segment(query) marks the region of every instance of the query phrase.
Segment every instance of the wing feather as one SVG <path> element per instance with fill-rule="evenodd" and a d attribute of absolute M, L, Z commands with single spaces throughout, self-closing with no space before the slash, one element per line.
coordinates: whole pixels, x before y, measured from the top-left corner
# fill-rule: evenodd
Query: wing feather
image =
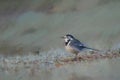
<path fill-rule="evenodd" d="M 83 43 L 82 44 L 79 40 L 75 40 L 71 42 L 70 45 L 72 48 L 80 52 L 82 50 L 86 48 Z"/>

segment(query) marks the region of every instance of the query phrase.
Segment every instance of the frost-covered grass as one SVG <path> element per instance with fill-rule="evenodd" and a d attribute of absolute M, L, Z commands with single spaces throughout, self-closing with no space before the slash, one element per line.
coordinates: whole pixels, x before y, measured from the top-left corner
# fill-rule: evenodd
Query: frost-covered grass
<path fill-rule="evenodd" d="M 34 64 L 39 64 L 39 67 L 45 67 L 45 64 L 46 66 L 47 64 L 49 69 L 49 65 L 55 65 L 54 64 L 54 62 L 59 59 L 64 58 L 68 57 L 66 56 L 70 56 L 70 55 L 59 49 L 56 50 L 51 50 L 47 52 L 43 52 L 38 54 L 39 55 L 33 55 L 32 53 L 30 54 L 29 52 L 29 55 L 20 56 L 16 56 L 12 57 L 13 56 L 9 57 L 11 56 L 6 57 L 2 57 L 0 58 L 0 62 L 1 70 L 4 70 L 2 71 L 7 70 L 8 70 L 8 71 L 13 69 L 14 71 L 15 67 L 19 67 L 17 66 L 22 67 L 29 67 L 33 65 Z"/>
<path fill-rule="evenodd" d="M 21 56 L 7 57 L 1 57 L 0 60 L 0 80 L 57 80 L 95 80 L 119 80 L 120 78 L 120 72 L 119 67 L 120 67 L 119 63 L 120 58 L 119 57 L 120 55 L 118 50 L 111 51 L 106 54 L 102 53 L 103 54 L 105 54 L 101 57 L 96 57 L 98 58 L 90 57 L 94 59 L 91 61 L 87 60 L 77 61 L 70 60 L 66 62 L 62 61 L 61 60 L 73 57 L 74 56 L 67 53 L 60 49 L 56 49 L 58 50 L 51 50 L 47 52 L 43 52 L 38 54 L 39 55 L 31 55 L 33 54 Z M 94 53 L 98 55 L 101 53 Z M 91 55 L 93 55 L 92 53 Z"/>
<path fill-rule="evenodd" d="M 74 55 L 68 53 L 62 50 L 64 45 L 62 45 L 62 40 L 60 40 L 60 37 L 68 33 L 72 34 L 78 39 L 84 43 L 90 45 L 90 47 L 95 48 L 100 50 L 104 50 L 120 48 L 120 35 L 119 37 L 120 31 L 120 1 L 118 0 L 61 0 L 36 0 L 32 1 L 24 0 L 25 1 L 15 0 L 10 1 L 0 1 L 0 13 L 1 11 L 0 18 L 0 55 L 4 54 L 6 56 L 0 56 L 0 80 L 120 80 L 120 52 L 119 50 L 115 50 L 99 52 L 86 52 L 89 54 L 85 55 L 81 55 L 83 56 L 82 62 L 79 58 L 77 62 L 73 60 Z M 40 53 L 34 53 L 35 49 L 40 49 Z M 55 48 L 61 48 L 56 50 Z M 49 49 L 54 48 L 51 50 Z"/>

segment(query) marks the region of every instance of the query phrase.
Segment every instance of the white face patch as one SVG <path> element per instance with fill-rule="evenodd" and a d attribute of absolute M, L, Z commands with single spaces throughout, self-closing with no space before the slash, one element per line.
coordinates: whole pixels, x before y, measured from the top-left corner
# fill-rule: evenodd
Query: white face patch
<path fill-rule="evenodd" d="M 65 39 L 65 44 L 66 46 L 70 44 L 70 42 L 71 42 L 69 38 L 65 37 L 64 41 Z"/>
<path fill-rule="evenodd" d="M 67 38 L 64 39 L 66 43 L 67 42 L 70 40 Z"/>
<path fill-rule="evenodd" d="M 65 42 L 69 42 L 67 41 L 73 40 L 73 38 L 65 36 L 64 37 Z"/>
<path fill-rule="evenodd" d="M 63 39 L 64 37 L 65 44 L 66 46 L 70 44 L 73 39 L 74 41 L 74 37 L 70 36 L 64 36 Z"/>

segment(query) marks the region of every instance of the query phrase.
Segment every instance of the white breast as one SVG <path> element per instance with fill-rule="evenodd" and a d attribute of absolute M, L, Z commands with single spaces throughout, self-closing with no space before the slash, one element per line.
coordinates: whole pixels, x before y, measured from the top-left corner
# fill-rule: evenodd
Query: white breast
<path fill-rule="evenodd" d="M 78 54 L 79 52 L 68 45 L 64 47 L 66 48 L 65 49 L 69 52 L 74 54 Z"/>

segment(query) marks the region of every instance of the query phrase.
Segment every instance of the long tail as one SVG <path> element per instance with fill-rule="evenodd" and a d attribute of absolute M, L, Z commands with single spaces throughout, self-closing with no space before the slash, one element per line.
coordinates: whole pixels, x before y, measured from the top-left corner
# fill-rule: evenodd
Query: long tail
<path fill-rule="evenodd" d="M 100 50 L 87 47 L 85 48 L 95 51 L 100 51 Z"/>

